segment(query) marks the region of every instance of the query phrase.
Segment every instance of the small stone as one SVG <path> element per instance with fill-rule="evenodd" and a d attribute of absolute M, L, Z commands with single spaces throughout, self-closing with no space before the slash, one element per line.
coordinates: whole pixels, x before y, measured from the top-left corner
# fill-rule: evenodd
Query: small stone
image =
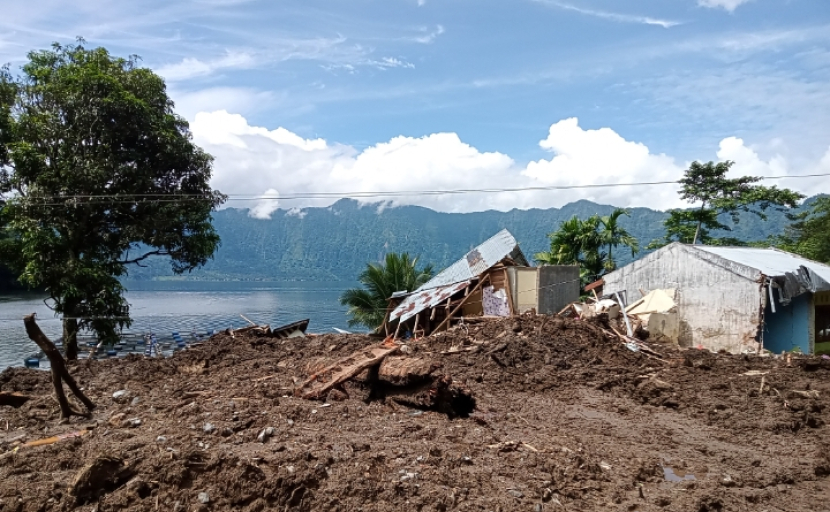
<path fill-rule="evenodd" d="M 164 436 L 158 436 L 156 439 L 157 442 L 159 442 L 163 443 L 167 441 L 167 438 Z"/>
<path fill-rule="evenodd" d="M 268 439 L 274 435 L 275 431 L 274 427 L 267 427 L 261 431 L 257 437 L 257 440 L 261 443 L 265 443 Z"/>
<path fill-rule="evenodd" d="M 508 489 L 508 493 L 513 497 L 519 499 L 523 498 L 524 494 L 520 491 L 516 489 Z"/>
<path fill-rule="evenodd" d="M 225 427 L 220 431 L 220 435 L 223 437 L 229 437 L 233 435 L 233 431 L 230 427 Z"/>
<path fill-rule="evenodd" d="M 205 423 L 203 427 L 203 431 L 208 434 L 213 433 L 216 429 L 216 428 L 213 424 L 209 423 Z"/>
<path fill-rule="evenodd" d="M 198 501 L 202 504 L 206 504 L 210 503 L 210 498 L 207 492 L 200 492 L 197 497 Z"/>
<path fill-rule="evenodd" d="M 137 396 L 133 398 L 131 402 L 131 406 L 135 406 L 139 404 L 141 401 L 140 397 Z"/>
<path fill-rule="evenodd" d="M 112 396 L 113 400 L 117 403 L 125 403 L 129 397 L 129 392 L 126 390 L 119 390 L 115 392 L 114 392 Z"/>
<path fill-rule="evenodd" d="M 288 419 L 287 422 L 287 423 L 289 426 L 293 426 L 294 425 L 294 421 L 292 419 Z"/>
<path fill-rule="evenodd" d="M 132 418 L 125 420 L 122 424 L 122 426 L 126 428 L 134 428 L 138 427 L 142 425 L 142 420 L 138 418 Z"/>
<path fill-rule="evenodd" d="M 126 415 L 124 414 L 126 413 L 116 413 L 111 416 L 108 421 L 109 425 L 113 427 L 120 427 L 122 424 Z"/>

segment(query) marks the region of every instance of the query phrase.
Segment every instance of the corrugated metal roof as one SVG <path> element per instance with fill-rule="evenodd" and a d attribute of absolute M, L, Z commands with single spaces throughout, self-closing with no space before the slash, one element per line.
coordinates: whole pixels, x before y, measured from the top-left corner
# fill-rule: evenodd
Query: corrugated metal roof
<path fill-rule="evenodd" d="M 438 274 L 407 297 L 390 315 L 390 320 L 394 320 L 400 317 L 402 322 L 419 312 L 440 302 L 440 299 L 430 306 L 430 299 L 418 300 L 419 293 L 429 290 L 446 288 L 464 282 L 464 286 L 506 257 L 510 257 L 519 265 L 530 266 L 525 257 L 519 248 L 516 240 L 510 232 L 504 229 L 480 245 L 473 249 L 460 259 Z"/>
<path fill-rule="evenodd" d="M 413 317 L 419 312 L 437 305 L 441 303 L 470 284 L 470 281 L 463 281 L 463 282 L 413 293 L 390 314 L 390 321 L 398 319 L 405 321 Z"/>
<path fill-rule="evenodd" d="M 811 273 L 821 279 L 824 283 L 817 282 L 815 291 L 830 289 L 830 266 L 806 259 L 794 254 L 772 248 L 730 247 L 706 246 L 695 245 L 690 247 L 716 255 L 733 262 L 752 268 L 769 277 L 784 277 L 799 273 L 800 269 L 805 268 Z"/>

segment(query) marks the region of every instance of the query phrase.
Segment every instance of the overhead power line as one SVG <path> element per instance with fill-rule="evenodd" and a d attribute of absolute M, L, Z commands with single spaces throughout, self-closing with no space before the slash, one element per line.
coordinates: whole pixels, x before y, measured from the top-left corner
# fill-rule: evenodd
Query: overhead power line
<path fill-rule="evenodd" d="M 234 201 L 278 200 L 282 201 L 316 199 L 409 197 L 424 196 L 457 195 L 480 193 L 515 193 L 537 191 L 548 191 L 650 186 L 677 185 L 680 181 L 646 181 L 648 182 L 604 183 L 569 185 L 558 185 L 504 188 L 481 188 L 426 190 L 360 191 L 311 192 L 279 195 L 241 194 L 227 194 L 227 200 Z M 74 200 L 79 204 L 102 204 L 148 202 L 163 203 L 172 203 L 191 200 L 203 201 L 206 195 L 173 193 L 170 194 L 79 194 L 29 197 L 34 204 L 41 206 L 65 206 L 67 201 Z M 784 175 L 760 177 L 761 180 L 793 179 L 830 176 L 830 172 L 801 175 Z M 51 203 L 39 201 L 60 201 Z"/>

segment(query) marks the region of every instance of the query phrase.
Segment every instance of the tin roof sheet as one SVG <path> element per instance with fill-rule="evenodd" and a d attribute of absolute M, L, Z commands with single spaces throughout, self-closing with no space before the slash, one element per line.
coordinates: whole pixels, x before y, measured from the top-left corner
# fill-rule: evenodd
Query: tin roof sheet
<path fill-rule="evenodd" d="M 470 285 L 470 281 L 462 281 L 462 282 L 440 287 L 413 293 L 390 314 L 390 320 L 399 320 L 403 322 L 414 316 L 421 311 L 438 305 L 466 287 Z"/>
<path fill-rule="evenodd" d="M 504 229 L 489 239 L 470 251 L 463 257 L 445 269 L 409 295 L 390 315 L 390 320 L 399 319 L 404 321 L 421 311 L 437 304 L 446 298 L 433 301 L 430 297 L 434 298 L 442 294 L 446 290 L 464 284 L 452 294 L 465 287 L 471 281 L 505 258 L 510 257 L 520 265 L 529 265 L 516 240 L 510 232 Z M 423 296 L 424 291 L 434 291 L 430 294 Z M 424 297 L 420 301 L 418 297 Z"/>
<path fill-rule="evenodd" d="M 796 274 L 803 266 L 826 283 L 830 283 L 830 266 L 807 259 L 794 254 L 772 248 L 730 247 L 706 246 L 696 246 L 689 246 L 716 255 L 733 262 L 755 269 L 769 277 L 784 277 L 790 274 Z"/>

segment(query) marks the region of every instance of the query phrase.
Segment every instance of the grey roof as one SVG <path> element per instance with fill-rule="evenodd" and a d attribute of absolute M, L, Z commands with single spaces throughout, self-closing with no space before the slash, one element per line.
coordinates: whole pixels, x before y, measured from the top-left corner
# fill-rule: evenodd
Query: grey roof
<path fill-rule="evenodd" d="M 530 266 L 512 234 L 505 229 L 470 251 L 462 258 L 445 269 L 409 295 L 390 315 L 390 319 L 401 317 L 402 321 L 433 305 L 436 300 L 445 300 L 437 298 L 443 293 L 435 293 L 425 294 L 421 292 L 440 288 L 455 289 L 451 285 L 466 283 L 482 274 L 487 270 L 507 257 L 511 257 L 518 265 Z M 400 297 L 397 291 L 393 297 Z"/>
<path fill-rule="evenodd" d="M 516 240 L 510 232 L 504 229 L 469 252 L 463 257 L 445 269 L 419 288 L 416 292 L 444 286 L 476 278 L 488 269 L 505 258 L 510 256 L 518 265 L 530 266 L 520 249 Z"/>
<path fill-rule="evenodd" d="M 803 276 L 797 280 L 801 281 L 804 289 L 812 292 L 830 290 L 830 266 L 807 259 L 791 253 L 772 248 L 728 247 L 694 245 L 689 247 L 709 253 L 756 270 L 768 277 L 786 278 Z"/>

